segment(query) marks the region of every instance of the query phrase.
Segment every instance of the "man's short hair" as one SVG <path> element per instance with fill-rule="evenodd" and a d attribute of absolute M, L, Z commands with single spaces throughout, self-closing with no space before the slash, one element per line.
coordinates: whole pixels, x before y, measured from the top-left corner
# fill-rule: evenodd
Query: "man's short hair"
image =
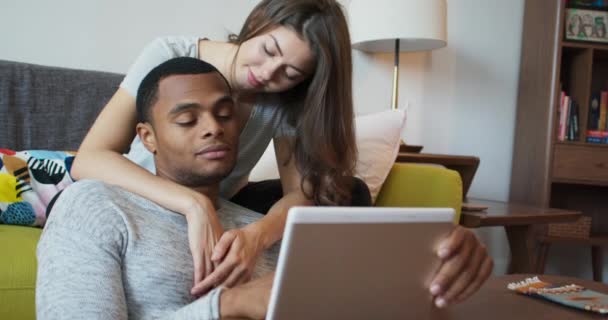
<path fill-rule="evenodd" d="M 137 118 L 138 122 L 151 122 L 151 107 L 157 100 L 158 89 L 160 81 L 165 78 L 174 75 L 187 75 L 202 74 L 216 72 L 223 78 L 230 91 L 230 86 L 224 76 L 212 65 L 200 59 L 189 57 L 178 57 L 166 61 L 154 68 L 145 76 L 140 85 L 137 94 L 136 100 Z"/>

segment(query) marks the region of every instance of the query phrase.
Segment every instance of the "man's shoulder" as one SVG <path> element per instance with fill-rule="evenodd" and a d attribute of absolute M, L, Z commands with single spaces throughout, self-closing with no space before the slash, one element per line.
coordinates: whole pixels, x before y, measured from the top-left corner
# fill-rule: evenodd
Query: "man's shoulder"
<path fill-rule="evenodd" d="M 122 214 L 119 204 L 126 200 L 125 191 L 117 187 L 99 181 L 87 180 L 82 180 L 71 185 L 63 191 L 54 205 L 49 215 L 45 229 L 55 225 L 60 225 L 72 229 L 78 229 L 85 228 L 91 231 L 98 231 L 102 233 L 108 228 L 118 228 L 121 232 L 125 230 Z"/>
<path fill-rule="evenodd" d="M 128 191 L 119 188 L 119 187 L 95 180 L 81 180 L 74 183 L 65 189 L 59 198 L 62 201 L 70 200 L 70 202 L 81 204 L 90 204 L 103 205 L 108 203 L 102 200 L 113 199 Z"/>

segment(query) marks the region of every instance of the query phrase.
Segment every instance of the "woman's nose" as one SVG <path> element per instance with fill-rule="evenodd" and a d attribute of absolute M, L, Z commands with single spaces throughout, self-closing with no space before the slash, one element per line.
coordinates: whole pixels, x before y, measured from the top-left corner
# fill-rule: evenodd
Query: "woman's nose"
<path fill-rule="evenodd" d="M 279 63 L 273 62 L 271 62 L 266 64 L 262 70 L 261 75 L 262 79 L 261 80 L 265 83 L 266 83 L 272 80 L 276 72 L 279 68 Z"/>

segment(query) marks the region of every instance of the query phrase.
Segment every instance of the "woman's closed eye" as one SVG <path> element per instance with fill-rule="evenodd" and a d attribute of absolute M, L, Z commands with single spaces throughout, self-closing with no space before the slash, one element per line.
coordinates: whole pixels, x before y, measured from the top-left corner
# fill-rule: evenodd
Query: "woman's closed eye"
<path fill-rule="evenodd" d="M 275 53 L 271 52 L 268 48 L 266 44 L 263 44 L 263 49 L 266 54 L 271 57 L 274 57 L 275 55 Z"/>
<path fill-rule="evenodd" d="M 215 116 L 218 116 L 216 117 L 222 120 L 228 120 L 232 119 L 233 115 L 232 113 L 219 113 Z"/>
<path fill-rule="evenodd" d="M 290 73 L 286 70 L 285 71 L 285 75 L 288 80 L 293 81 L 298 80 L 301 75 L 300 74 Z"/>

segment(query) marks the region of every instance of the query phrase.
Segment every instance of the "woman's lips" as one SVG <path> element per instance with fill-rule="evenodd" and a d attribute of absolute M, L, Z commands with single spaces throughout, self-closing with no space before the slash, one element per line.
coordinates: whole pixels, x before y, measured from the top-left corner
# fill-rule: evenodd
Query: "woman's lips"
<path fill-rule="evenodd" d="M 254 74 L 253 74 L 251 70 L 248 70 L 248 81 L 251 86 L 255 88 L 259 87 L 263 85 L 260 81 L 258 81 Z"/>

